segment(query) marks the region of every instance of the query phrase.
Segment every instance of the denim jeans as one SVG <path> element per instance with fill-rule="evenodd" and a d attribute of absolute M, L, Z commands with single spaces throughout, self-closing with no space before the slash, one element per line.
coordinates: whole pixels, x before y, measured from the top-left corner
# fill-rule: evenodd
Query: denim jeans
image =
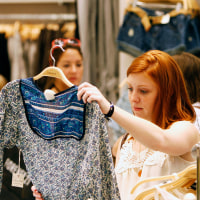
<path fill-rule="evenodd" d="M 186 37 L 185 38 L 186 51 L 194 54 L 198 54 L 200 51 L 200 17 L 196 16 L 196 17 L 190 20 L 187 25 Z"/>
<path fill-rule="evenodd" d="M 144 41 L 145 35 L 145 31 L 142 23 L 141 22 L 141 18 L 134 13 L 132 12 L 127 12 L 127 13 L 124 17 L 124 21 L 121 27 L 120 28 L 117 40 L 118 49 L 125 52 L 137 57 L 139 55 L 143 53 L 144 51 L 145 44 Z"/>
<path fill-rule="evenodd" d="M 146 31 L 145 30 L 140 17 L 132 12 L 127 12 L 124 18 L 123 24 L 120 28 L 117 39 L 118 49 L 132 55 L 136 57 L 149 50 L 156 49 L 164 51 L 170 54 L 175 54 L 181 51 L 200 51 L 200 43 L 199 39 L 200 31 L 200 21 L 198 17 L 192 19 L 190 15 L 179 14 L 175 16 L 170 18 L 169 22 L 165 24 L 151 24 L 150 30 Z M 156 11 L 148 9 L 144 9 L 148 16 L 156 16 Z"/>
<path fill-rule="evenodd" d="M 156 49 L 164 51 L 170 54 L 176 54 L 177 52 L 186 50 L 185 41 L 186 30 L 185 26 L 189 21 L 191 16 L 187 15 L 180 14 L 175 17 L 171 17 L 170 22 L 166 24 L 158 24 L 152 25 L 151 29 L 145 34 L 145 47 L 144 51 L 147 51 L 151 49 Z"/>

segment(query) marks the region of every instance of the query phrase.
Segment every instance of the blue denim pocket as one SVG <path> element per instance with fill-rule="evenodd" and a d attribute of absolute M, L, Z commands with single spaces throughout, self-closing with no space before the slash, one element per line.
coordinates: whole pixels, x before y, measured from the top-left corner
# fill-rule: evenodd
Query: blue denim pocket
<path fill-rule="evenodd" d="M 137 57 L 138 56 L 143 53 L 143 50 L 145 45 L 144 41 L 145 35 L 145 31 L 142 23 L 141 22 L 141 18 L 134 13 L 132 12 L 127 12 L 127 13 L 124 17 L 124 21 L 120 29 L 117 40 L 118 49 L 125 52 Z"/>

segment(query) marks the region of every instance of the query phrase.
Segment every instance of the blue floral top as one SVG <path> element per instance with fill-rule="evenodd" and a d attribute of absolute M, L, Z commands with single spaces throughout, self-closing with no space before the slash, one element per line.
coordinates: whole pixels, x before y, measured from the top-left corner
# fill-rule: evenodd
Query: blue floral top
<path fill-rule="evenodd" d="M 10 148 L 15 145 L 22 150 L 25 164 L 32 182 L 41 193 L 46 200 L 64 200 L 68 199 L 79 200 L 86 200 L 90 198 L 94 200 L 116 200 L 120 199 L 111 153 L 106 126 L 106 122 L 104 116 L 96 103 L 86 104 L 84 118 L 84 131 L 80 137 L 76 138 L 76 132 L 71 138 L 67 132 L 66 137 L 60 137 L 59 134 L 52 138 L 46 138 L 41 136 L 29 118 L 30 112 L 27 107 L 30 102 L 29 96 L 24 93 L 31 92 L 30 88 L 23 91 L 23 83 L 29 82 L 32 88 L 39 93 L 35 97 L 35 103 L 39 103 L 40 100 L 45 101 L 42 97 L 42 91 L 39 92 L 32 79 L 24 80 L 16 80 L 8 83 L 2 90 L 0 94 L 0 177 L 2 180 L 3 159 L 3 147 Z M 58 93 L 56 98 L 61 99 L 70 92 L 67 90 L 59 94 Z M 76 94 L 78 90 L 74 87 L 72 93 Z M 37 108 L 32 114 L 38 115 Z M 57 113 L 55 118 L 59 120 L 59 114 Z M 52 106 L 53 102 L 49 101 L 48 104 Z M 44 116 L 42 124 L 45 125 L 44 120 Z M 39 107 L 41 109 L 42 102 Z M 47 134 L 48 137 L 52 134 Z M 53 107 L 57 110 L 59 108 Z"/>

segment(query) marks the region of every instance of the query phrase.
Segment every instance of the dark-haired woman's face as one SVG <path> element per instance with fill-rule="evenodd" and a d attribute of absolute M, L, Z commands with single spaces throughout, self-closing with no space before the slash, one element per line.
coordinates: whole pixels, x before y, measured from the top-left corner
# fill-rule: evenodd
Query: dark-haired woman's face
<path fill-rule="evenodd" d="M 83 59 L 78 50 L 71 48 L 67 48 L 60 57 L 57 63 L 57 67 L 59 67 L 63 72 L 67 78 L 71 83 L 75 85 L 79 85 L 81 82 L 83 75 Z"/>

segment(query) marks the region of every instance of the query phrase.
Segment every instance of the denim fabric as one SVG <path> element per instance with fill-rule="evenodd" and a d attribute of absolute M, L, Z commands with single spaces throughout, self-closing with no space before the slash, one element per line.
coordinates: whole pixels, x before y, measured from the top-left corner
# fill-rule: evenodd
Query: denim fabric
<path fill-rule="evenodd" d="M 200 51 L 200 43 L 199 39 L 200 31 L 200 21 L 198 17 L 191 19 L 190 15 L 179 14 L 175 17 L 171 17 L 169 23 L 165 24 L 152 24 L 152 25 L 149 31 L 145 31 L 145 30 L 141 21 L 141 18 L 132 12 L 127 12 L 124 18 L 123 24 L 120 28 L 117 39 L 118 49 L 132 55 L 136 57 L 145 52 L 152 49 L 156 49 L 164 51 L 170 54 L 175 54 L 181 51 Z M 148 16 L 156 16 L 156 11 L 148 9 L 144 9 Z"/>
<path fill-rule="evenodd" d="M 127 12 L 127 13 L 124 17 L 124 21 L 121 27 L 120 28 L 117 40 L 118 49 L 125 52 L 137 57 L 138 56 L 144 52 L 145 42 L 144 44 L 145 32 L 142 22 L 141 24 L 141 18 L 134 13 L 132 12 Z"/>
<path fill-rule="evenodd" d="M 186 51 L 191 53 L 195 54 L 200 52 L 200 17 L 198 16 L 196 16 L 196 17 L 190 20 L 187 25 L 186 30 L 187 28 L 186 33 L 185 43 L 186 47 Z"/>
<path fill-rule="evenodd" d="M 185 44 L 186 26 L 185 26 L 190 20 L 190 15 L 186 16 L 182 14 L 180 14 L 175 17 L 171 17 L 170 22 L 166 24 L 159 24 L 153 25 L 149 31 L 150 32 L 146 32 L 145 39 L 145 47 L 144 51 L 147 51 L 153 49 L 158 49 L 169 53 L 170 54 L 174 54 L 180 51 L 184 51 L 186 48 Z"/>

